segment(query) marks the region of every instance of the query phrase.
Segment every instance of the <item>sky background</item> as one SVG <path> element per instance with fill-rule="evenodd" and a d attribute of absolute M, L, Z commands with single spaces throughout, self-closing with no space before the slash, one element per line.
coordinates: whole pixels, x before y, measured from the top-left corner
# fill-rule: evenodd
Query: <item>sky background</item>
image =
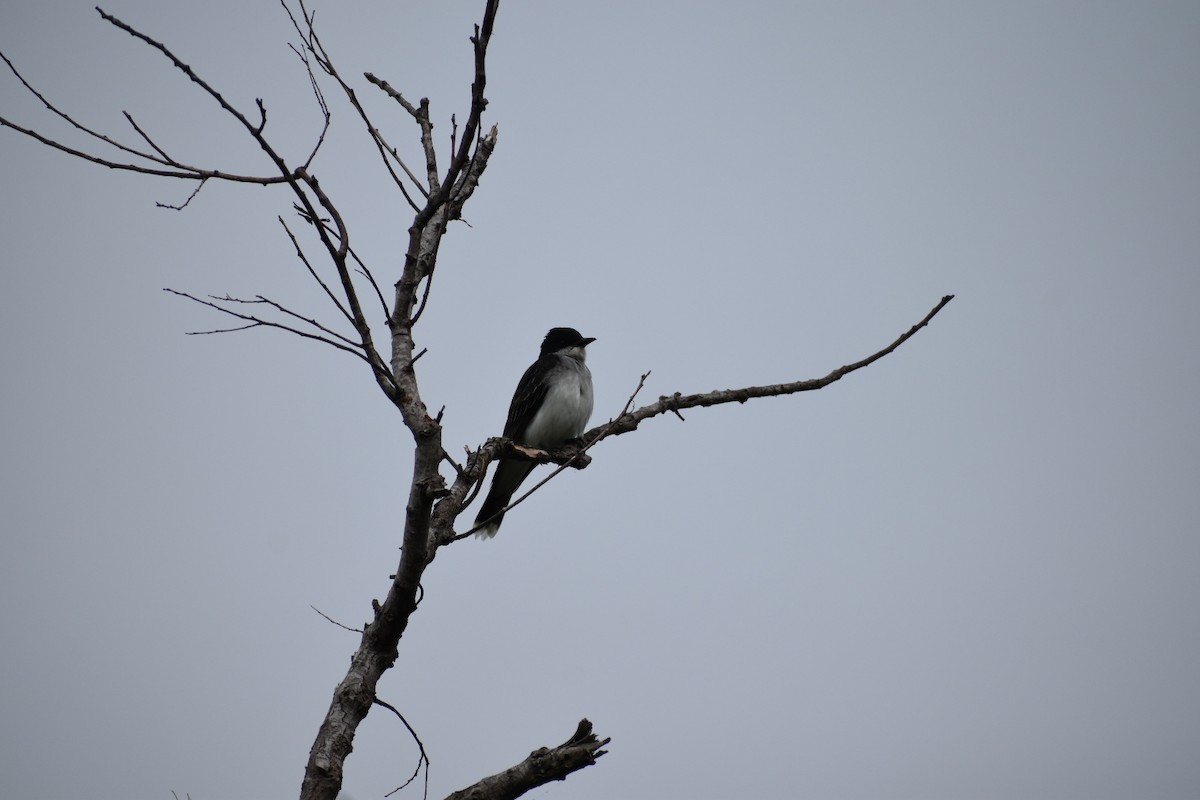
<path fill-rule="evenodd" d="M 567 738 L 584 715 L 613 743 L 598 765 L 531 794 L 534 798 L 1175 799 L 1200 797 L 1200 91 L 1200 4 L 1091 2 L 506 2 L 501 8 L 489 60 L 488 115 L 501 135 L 482 185 L 443 245 L 430 306 L 417 331 L 424 401 L 445 411 L 445 445 L 455 454 L 501 432 L 510 395 L 549 326 L 572 325 L 591 337 L 597 424 L 618 413 L 644 371 L 653 370 L 641 398 L 817 377 L 884 347 L 950 292 L 957 299 L 894 355 L 819 392 L 665 416 L 597 447 L 588 470 L 565 474 L 507 518 L 498 538 L 444 549 L 425 576 L 425 598 L 379 691 L 417 728 L 431 757 L 430 797 L 441 797 Z M 183 213 L 154 208 L 185 199 L 192 187 L 78 162 L 0 129 L 0 366 L 4 414 L 0 415 L 0 797 L 243 800 L 296 796 L 311 742 L 358 639 L 313 612 L 361 626 L 397 565 L 411 438 L 361 362 L 277 331 L 186 337 L 226 321 L 161 289 L 269 297 L 333 322 L 274 217 L 291 211 L 282 188 L 208 185 Z M 100 20 L 87 1 L 6 0 L 0 8 L 0 47 L 47 96 L 86 123 L 135 144 L 124 109 L 181 161 L 268 174 L 271 166 L 241 130 L 159 55 Z M 318 3 L 318 30 L 394 145 L 419 165 L 416 128 L 358 75 L 371 70 L 413 99 L 428 95 L 445 154 L 451 113 L 466 115 L 478 2 Z M 311 148 L 321 122 L 277 2 L 110 0 L 105 9 L 165 43 L 244 111 L 264 97 L 270 137 L 296 162 Z M 396 278 L 411 216 L 347 105 L 329 88 L 335 127 L 313 170 L 351 225 L 352 243 L 386 285 Z M 418 754 L 400 723 L 380 710 L 364 721 L 346 767 L 345 798 L 378 798 L 408 778 Z M 0 81 L 0 115 L 80 144 L 7 74 Z"/>

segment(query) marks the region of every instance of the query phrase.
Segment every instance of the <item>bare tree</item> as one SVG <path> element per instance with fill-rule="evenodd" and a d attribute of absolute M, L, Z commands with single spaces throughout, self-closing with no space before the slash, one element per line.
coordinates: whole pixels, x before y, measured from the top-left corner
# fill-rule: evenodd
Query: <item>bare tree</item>
<path fill-rule="evenodd" d="M 4 53 L 0 54 L 14 76 L 54 115 L 95 141 L 96 150 L 76 148 L 1 116 L 0 125 L 76 158 L 114 169 L 194 183 L 193 192 L 177 208 L 185 208 L 209 181 L 287 186 L 297 216 L 310 226 L 321 258 L 312 257 L 283 217 L 278 218 L 303 267 L 327 299 L 338 324 L 325 323 L 267 297 L 203 296 L 171 289 L 166 290 L 209 307 L 233 322 L 201 333 L 224 333 L 260 327 L 278 328 L 330 346 L 363 361 L 381 392 L 396 407 L 412 437 L 412 474 L 401 533 L 402 553 L 383 602 L 373 601 L 373 616 L 363 629 L 348 671 L 336 689 L 311 749 L 300 795 L 303 800 L 334 800 L 342 785 L 344 761 L 351 751 L 358 726 L 375 704 L 401 714 L 377 696 L 376 684 L 397 659 L 399 643 L 420 599 L 422 574 L 440 550 L 465 538 L 474 530 L 456 531 L 454 524 L 479 491 L 490 463 L 502 457 L 558 464 L 558 469 L 511 504 L 515 505 L 567 467 L 585 468 L 591 459 L 586 452 L 605 439 L 634 431 L 646 420 L 695 408 L 821 389 L 891 353 L 923 327 L 953 298 L 945 295 L 922 319 L 881 350 L 818 378 L 694 394 L 675 393 L 636 408 L 634 404 L 648 374 L 644 375 L 618 416 L 584 433 L 579 444 L 553 452 L 534 451 L 497 436 L 470 451 L 460 464 L 444 448 L 441 412 L 432 415 L 422 399 L 416 364 L 424 351 L 418 351 L 414 331 L 430 298 L 440 244 L 450 222 L 459 219 L 498 143 L 497 127 L 484 128 L 487 53 L 499 0 L 489 0 L 471 38 L 474 66 L 470 106 L 461 126 L 454 124 L 448 152 L 438 152 L 427 98 L 413 103 L 383 79 L 366 72 L 363 79 L 412 117 L 425 163 L 410 167 L 372 120 L 354 85 L 339 72 L 315 29 L 313 15 L 302 0 L 282 0 L 297 39 L 291 46 L 306 73 L 324 122 L 310 149 L 296 157 L 280 151 L 268 134 L 268 109 L 260 98 L 251 112 L 238 108 L 164 44 L 98 8 L 101 18 L 159 53 L 235 120 L 265 155 L 271 169 L 263 174 L 239 174 L 191 164 L 172 155 L 127 113 L 133 144 L 116 139 L 77 120 L 30 85 Z M 352 246 L 349 225 L 312 170 L 333 118 L 326 92 L 331 87 L 359 121 L 396 188 L 413 212 L 402 270 L 388 295 Z M 509 799 L 595 763 L 609 739 L 598 739 L 586 718 L 563 745 L 535 750 L 525 761 L 449 796 L 457 800 Z M 384 355 L 372 334 L 371 320 L 384 322 L 390 340 Z"/>

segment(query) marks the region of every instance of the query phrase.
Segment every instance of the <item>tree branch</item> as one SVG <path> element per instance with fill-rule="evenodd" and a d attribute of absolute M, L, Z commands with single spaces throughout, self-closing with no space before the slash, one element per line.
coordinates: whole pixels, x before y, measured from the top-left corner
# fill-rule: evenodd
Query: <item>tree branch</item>
<path fill-rule="evenodd" d="M 362 634 L 362 629 L 349 626 L 335 620 L 318 609 L 314 606 L 310 604 L 310 608 L 319 615 L 332 624 L 347 631 L 358 633 Z"/>
<path fill-rule="evenodd" d="M 593 731 L 592 724 L 586 718 L 581 720 L 575 732 L 570 739 L 554 748 L 543 747 L 531 753 L 524 761 L 500 773 L 483 779 L 471 786 L 448 795 L 446 800 L 512 800 L 535 788 L 554 781 L 563 780 L 572 773 L 596 763 L 596 760 L 608 752 L 603 749 L 612 739 L 599 740 Z"/>
<path fill-rule="evenodd" d="M 679 393 L 662 397 L 655 403 L 643 406 L 607 425 L 597 426 L 584 433 L 581 439 L 590 445 L 610 436 L 620 435 L 637 429 L 641 422 L 668 412 L 676 413 L 689 408 L 711 406 L 734 402 L 743 403 L 752 398 L 786 395 L 822 389 L 853 372 L 868 366 L 891 353 L 929 323 L 955 296 L 947 295 L 919 322 L 886 347 L 859 361 L 837 368 L 822 378 L 803 380 L 788 383 L 757 386 L 687 395 Z"/>

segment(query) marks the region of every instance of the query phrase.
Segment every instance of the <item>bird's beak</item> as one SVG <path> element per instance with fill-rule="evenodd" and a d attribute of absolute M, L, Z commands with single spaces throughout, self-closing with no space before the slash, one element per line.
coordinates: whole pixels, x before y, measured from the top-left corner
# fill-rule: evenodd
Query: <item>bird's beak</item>
<path fill-rule="evenodd" d="M 581 346 L 585 347 L 595 341 L 596 341 L 595 337 L 584 337 Z"/>

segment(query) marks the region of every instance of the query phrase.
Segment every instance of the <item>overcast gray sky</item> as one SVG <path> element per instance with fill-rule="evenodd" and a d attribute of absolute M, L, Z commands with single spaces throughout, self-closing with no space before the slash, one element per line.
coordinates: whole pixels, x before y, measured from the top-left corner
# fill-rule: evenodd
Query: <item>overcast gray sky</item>
<path fill-rule="evenodd" d="M 426 575 L 425 599 L 380 690 L 418 729 L 432 760 L 430 796 L 442 796 L 566 738 L 583 715 L 614 741 L 599 765 L 532 794 L 537 798 L 1160 799 L 1200 797 L 1200 355 L 1200 4 L 1183 2 L 508 3 L 501 8 L 490 59 L 487 122 L 500 124 L 500 142 L 480 189 L 446 242 L 419 341 L 425 401 L 445 410 L 446 444 L 455 453 L 500 432 L 511 391 L 549 326 L 572 325 L 591 337 L 597 423 L 618 412 L 642 372 L 653 371 L 642 398 L 819 376 L 883 347 L 949 292 L 958 296 L 930 326 L 889 358 L 820 392 L 662 418 L 596 448 L 591 468 L 564 476 L 510 516 L 495 541 L 466 541 L 442 553 Z M 209 185 L 182 214 L 153 207 L 183 201 L 191 187 L 87 166 L 1 129 L 3 257 L 0 267 L 0 525 L 0 797 L 243 800 L 295 796 L 315 731 L 357 640 L 308 608 L 360 626 L 396 565 L 410 438 L 360 362 L 272 331 L 187 338 L 223 320 L 160 289 L 270 296 L 331 320 L 274 217 L 291 206 L 283 190 Z M 89 0 L 6 0 L 0 13 L 0 48 L 55 102 L 97 128 L 131 140 L 124 109 L 182 160 L 235 171 L 270 172 L 261 151 L 160 56 L 99 20 Z M 320 123 L 277 2 L 111 0 L 104 8 L 164 42 L 244 110 L 265 98 L 269 131 L 293 158 L 310 148 Z M 430 97 L 440 135 L 466 113 L 477 2 L 317 4 L 319 28 L 344 75 L 375 71 L 412 98 Z M 355 247 L 391 282 L 411 219 L 350 112 L 331 91 L 335 131 L 313 170 L 349 219 Z M 366 720 L 347 765 L 346 797 L 378 798 L 408 777 L 417 752 L 397 721 L 379 712 Z M 79 143 L 6 74 L 0 82 L 0 114 Z M 360 80 L 389 139 L 419 161 L 413 126 Z"/>

